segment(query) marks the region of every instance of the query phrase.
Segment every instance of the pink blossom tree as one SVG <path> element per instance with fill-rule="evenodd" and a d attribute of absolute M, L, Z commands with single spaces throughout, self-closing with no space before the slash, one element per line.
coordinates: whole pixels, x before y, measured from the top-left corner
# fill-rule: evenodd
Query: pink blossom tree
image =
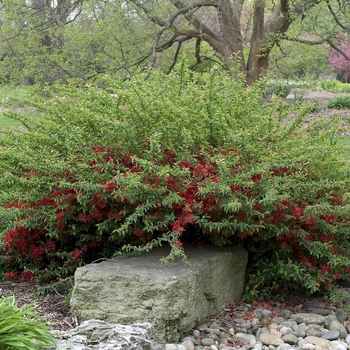
<path fill-rule="evenodd" d="M 330 65 L 334 68 L 335 72 L 341 75 L 343 82 L 347 82 L 350 77 L 350 37 L 342 37 L 338 39 L 337 50 L 331 48 L 329 52 L 328 59 Z"/>

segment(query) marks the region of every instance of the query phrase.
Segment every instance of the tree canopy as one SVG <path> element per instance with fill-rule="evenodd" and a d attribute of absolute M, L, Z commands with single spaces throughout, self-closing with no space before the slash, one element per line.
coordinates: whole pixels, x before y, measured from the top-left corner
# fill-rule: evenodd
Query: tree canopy
<path fill-rule="evenodd" d="M 267 71 L 271 51 L 285 41 L 311 45 L 327 44 L 349 60 L 347 53 L 338 44 L 339 33 L 350 33 L 349 1 L 321 0 L 282 0 L 278 1 L 264 0 L 108 0 L 101 1 L 95 0 L 26 0 L 20 1 L 2 0 L 0 11 L 0 78 L 3 82 L 16 81 L 31 83 L 51 83 L 55 81 L 79 83 L 96 80 L 100 83 L 116 75 L 126 78 L 138 71 L 146 71 L 150 67 L 159 67 L 169 72 L 174 66 L 180 54 L 190 57 L 192 67 L 215 62 L 229 71 L 237 61 L 248 85 L 252 84 Z"/>

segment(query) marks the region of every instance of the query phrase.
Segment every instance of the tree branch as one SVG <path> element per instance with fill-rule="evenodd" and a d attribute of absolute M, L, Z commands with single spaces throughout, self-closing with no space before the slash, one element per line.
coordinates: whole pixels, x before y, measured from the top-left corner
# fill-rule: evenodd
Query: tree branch
<path fill-rule="evenodd" d="M 350 61 L 350 57 L 341 49 L 336 45 L 334 43 L 332 40 L 328 39 L 327 41 L 332 48 L 336 51 L 340 53 L 343 57 Z"/>
<path fill-rule="evenodd" d="M 333 18 L 336 24 L 340 27 L 345 31 L 348 32 L 350 31 L 350 27 L 348 27 L 342 24 L 339 19 L 336 13 L 333 9 L 329 1 L 330 0 L 326 0 L 327 6 L 327 7 L 332 15 Z"/>

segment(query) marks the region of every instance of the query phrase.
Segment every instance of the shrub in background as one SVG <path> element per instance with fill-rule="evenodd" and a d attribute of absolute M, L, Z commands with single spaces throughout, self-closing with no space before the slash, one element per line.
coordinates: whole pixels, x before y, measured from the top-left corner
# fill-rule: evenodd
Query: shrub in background
<path fill-rule="evenodd" d="M 346 93 L 350 93 L 350 84 L 346 83 L 343 83 L 337 80 L 322 80 L 320 83 L 320 85 L 324 90 L 333 92 Z"/>
<path fill-rule="evenodd" d="M 327 107 L 327 108 L 332 109 L 346 109 L 350 108 L 350 96 L 340 96 L 328 102 Z"/>
<path fill-rule="evenodd" d="M 40 117 L 31 119 L 23 115 L 9 114 L 27 126 L 27 132 L 7 131 L 0 136 L 0 167 L 3 175 L 0 181 L 1 229 L 3 241 L 1 267 L 7 278 L 58 278 L 73 273 L 76 267 L 101 257 L 111 257 L 119 251 L 148 250 L 163 243 L 169 243 L 172 248 L 169 258 L 184 256 L 186 244 L 242 244 L 250 253 L 249 279 L 247 296 L 282 293 L 283 289 L 296 285 L 311 293 L 328 288 L 340 278 L 349 278 L 349 207 L 348 202 L 349 170 L 335 150 L 330 122 L 322 121 L 306 129 L 302 128 L 303 110 L 289 123 L 281 123 L 292 110 L 278 102 L 266 103 L 261 96 L 261 85 L 246 88 L 239 74 L 233 79 L 214 71 L 210 74 L 194 74 L 181 68 L 170 76 L 152 71 L 147 81 L 135 78 L 129 81 L 116 83 L 112 89 L 104 90 L 88 87 L 84 89 L 63 88 L 49 99 L 28 100 L 28 104 L 40 112 Z"/>

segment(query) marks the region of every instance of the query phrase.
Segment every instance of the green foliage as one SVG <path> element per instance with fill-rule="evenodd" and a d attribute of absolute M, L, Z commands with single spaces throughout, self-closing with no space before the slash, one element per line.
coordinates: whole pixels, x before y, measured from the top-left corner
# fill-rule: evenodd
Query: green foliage
<path fill-rule="evenodd" d="M 31 304 L 19 309 L 16 303 L 14 297 L 8 297 L 6 298 L 0 299 L 0 348 L 10 350 L 33 350 L 38 349 L 44 346 L 53 346 L 56 344 L 41 317 L 34 312 L 35 305 Z"/>
<path fill-rule="evenodd" d="M 102 257 L 110 257 L 120 252 L 148 250 L 157 245 L 168 244 L 173 248 L 168 258 L 178 257 L 185 259 L 186 244 L 241 244 L 251 252 L 247 298 L 255 293 L 277 294 L 276 289 L 296 284 L 311 293 L 326 288 L 341 278 L 348 278 L 350 269 L 349 250 L 349 170 L 333 143 L 333 121 L 322 120 L 307 129 L 303 128 L 303 117 L 309 109 L 293 110 L 276 100 L 266 104 L 261 94 L 262 85 L 245 88 L 240 73 L 233 79 L 214 70 L 209 74 L 193 73 L 180 67 L 171 76 L 151 71 L 147 81 L 136 78 L 116 82 L 108 91 L 91 87 L 79 89 L 64 87 L 49 99 L 29 99 L 27 103 L 42 114 L 40 118 L 10 113 L 27 127 L 27 132 L 8 130 L 0 136 L 0 191 L 2 246 L 2 269 L 6 278 L 63 278 L 72 273 L 76 267 Z M 293 112 L 295 116 L 289 123 L 284 120 Z"/>
<path fill-rule="evenodd" d="M 285 41 L 281 41 L 278 46 L 274 47 L 271 53 L 269 63 L 269 72 L 276 77 L 284 79 L 302 79 L 313 80 L 317 79 L 329 69 L 329 64 L 327 60 L 327 56 L 328 50 L 327 45 L 316 45 L 318 46 L 307 45 L 295 42 Z M 296 28 L 300 23 L 299 21 L 295 21 L 291 27 L 289 33 L 289 37 L 296 35 L 298 28 Z"/>
<path fill-rule="evenodd" d="M 327 107 L 331 109 L 345 109 L 350 108 L 350 96 L 340 96 L 328 102 Z"/>
<path fill-rule="evenodd" d="M 269 97 L 278 96 L 276 97 L 286 98 L 290 93 L 292 88 L 291 87 L 287 82 L 278 81 L 280 82 L 272 81 L 271 81 L 265 85 L 265 91 L 264 91 L 266 96 Z"/>
<path fill-rule="evenodd" d="M 350 93 L 350 84 L 339 82 L 341 81 L 335 80 L 324 80 L 320 82 L 321 87 L 326 91 L 344 93 Z"/>

